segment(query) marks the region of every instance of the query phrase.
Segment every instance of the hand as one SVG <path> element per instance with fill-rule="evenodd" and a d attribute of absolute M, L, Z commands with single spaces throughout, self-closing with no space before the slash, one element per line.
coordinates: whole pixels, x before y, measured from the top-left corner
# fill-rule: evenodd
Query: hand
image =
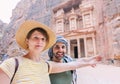
<path fill-rule="evenodd" d="M 89 60 L 90 66 L 94 68 L 98 62 L 102 60 L 102 57 L 100 56 L 97 56 L 93 57 L 90 61 Z"/>

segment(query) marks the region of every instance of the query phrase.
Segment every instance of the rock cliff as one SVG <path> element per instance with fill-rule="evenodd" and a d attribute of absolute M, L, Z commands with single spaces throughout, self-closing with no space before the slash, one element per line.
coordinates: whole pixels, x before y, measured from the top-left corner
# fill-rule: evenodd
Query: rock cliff
<path fill-rule="evenodd" d="M 5 30 L 3 35 L 5 36 L 1 38 L 3 39 L 1 41 L 0 39 L 0 43 L 2 43 L 2 45 L 0 45 L 1 49 L 0 52 L 2 53 L 6 53 L 10 56 L 15 56 L 19 55 L 19 50 L 22 50 L 17 46 L 15 45 L 17 45 L 14 38 L 15 34 L 16 31 L 21 23 L 25 20 L 29 19 L 36 20 L 50 26 L 50 20 L 52 13 L 52 7 L 53 7 L 60 3 L 64 1 L 67 1 L 65 0 L 21 0 L 17 5 L 15 8 L 15 9 L 12 10 L 12 15 L 10 23 L 8 24 L 6 30 Z M 24 54 L 24 51 L 23 52 Z"/>

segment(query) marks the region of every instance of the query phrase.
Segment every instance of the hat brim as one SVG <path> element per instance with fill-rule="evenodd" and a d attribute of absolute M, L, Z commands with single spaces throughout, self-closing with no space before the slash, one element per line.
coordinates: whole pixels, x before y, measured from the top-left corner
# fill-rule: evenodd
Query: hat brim
<path fill-rule="evenodd" d="M 21 47 L 26 50 L 28 50 L 28 47 L 26 43 L 26 37 L 29 32 L 33 29 L 37 27 L 40 28 L 44 29 L 47 33 L 48 35 L 48 41 L 45 48 L 43 49 L 45 50 L 49 48 L 55 43 L 56 37 L 55 33 L 47 26 L 36 21 L 32 20 L 27 20 L 29 21 L 24 21 L 26 22 L 22 23 L 20 27 L 16 33 L 15 37 L 16 39 L 16 41 L 20 46 Z"/>

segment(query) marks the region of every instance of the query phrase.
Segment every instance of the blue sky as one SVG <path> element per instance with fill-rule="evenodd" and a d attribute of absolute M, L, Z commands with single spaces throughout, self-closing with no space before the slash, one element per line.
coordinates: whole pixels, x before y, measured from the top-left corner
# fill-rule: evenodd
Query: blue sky
<path fill-rule="evenodd" d="M 14 9 L 15 8 L 17 4 L 20 0 L 0 0 L 0 20 L 1 20 L 6 23 L 9 23 L 10 22 L 10 18 L 12 15 L 12 9 Z"/>

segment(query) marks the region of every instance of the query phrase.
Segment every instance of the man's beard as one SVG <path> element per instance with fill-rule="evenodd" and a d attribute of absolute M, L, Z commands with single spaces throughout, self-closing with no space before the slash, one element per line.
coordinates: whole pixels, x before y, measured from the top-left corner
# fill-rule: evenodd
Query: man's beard
<path fill-rule="evenodd" d="M 60 61 L 64 56 L 65 55 L 64 52 L 59 54 L 59 52 L 58 52 L 55 54 L 52 55 L 54 56 L 56 60 Z"/>

